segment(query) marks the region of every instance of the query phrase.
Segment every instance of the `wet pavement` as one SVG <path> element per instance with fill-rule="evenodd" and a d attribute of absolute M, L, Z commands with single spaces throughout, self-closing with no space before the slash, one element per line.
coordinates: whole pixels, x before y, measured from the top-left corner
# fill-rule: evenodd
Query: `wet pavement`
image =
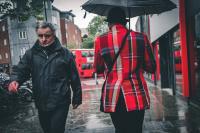
<path fill-rule="evenodd" d="M 143 133 L 200 133 L 200 110 L 194 106 L 188 105 L 186 100 L 179 96 L 173 96 L 171 89 L 161 89 L 155 86 L 149 82 L 148 85 L 150 90 L 151 98 L 151 109 L 146 111 L 145 115 Z M 103 82 L 103 78 L 98 80 L 98 86 L 93 79 L 82 79 L 83 93 L 83 103 L 78 109 L 74 110 L 70 108 L 70 110 L 66 124 L 66 133 L 114 133 L 114 128 L 110 119 L 109 114 L 103 113 L 99 111 L 99 100 L 101 92 L 101 86 Z M 0 133 L 42 133 L 37 115 L 37 111 L 33 103 L 26 105 L 20 105 L 18 109 L 14 113 L 8 117 L 0 118 Z"/>

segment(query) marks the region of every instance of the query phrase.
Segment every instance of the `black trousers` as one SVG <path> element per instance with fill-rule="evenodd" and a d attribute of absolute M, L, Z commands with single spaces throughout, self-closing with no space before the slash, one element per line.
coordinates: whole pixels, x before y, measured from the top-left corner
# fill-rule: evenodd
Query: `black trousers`
<path fill-rule="evenodd" d="M 144 118 L 145 110 L 137 110 L 129 112 L 126 111 L 126 107 L 123 96 L 122 97 L 122 92 L 120 92 L 120 98 L 119 96 L 118 102 L 116 108 L 116 112 L 110 114 L 113 124 L 115 128 L 115 133 L 142 133 L 143 122 Z"/>
<path fill-rule="evenodd" d="M 65 129 L 65 126 L 68 113 L 69 109 L 69 105 L 65 105 L 67 106 L 63 106 L 59 107 L 52 111 L 44 111 L 38 110 L 40 124 L 44 132 L 45 133 L 64 133 Z"/>
<path fill-rule="evenodd" d="M 111 118 L 114 126 L 115 128 L 115 133 L 142 133 L 142 129 L 144 117 L 144 112 L 145 112 L 143 109 L 142 111 L 138 111 L 124 112 L 120 112 L 110 113 Z"/>

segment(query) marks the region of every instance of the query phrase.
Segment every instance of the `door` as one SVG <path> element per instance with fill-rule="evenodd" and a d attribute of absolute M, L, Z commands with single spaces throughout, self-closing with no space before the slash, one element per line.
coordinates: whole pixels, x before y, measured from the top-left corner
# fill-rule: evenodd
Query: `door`
<path fill-rule="evenodd" d="M 194 47 L 195 45 L 195 57 L 194 61 L 195 67 L 194 72 L 195 70 L 195 94 L 194 92 L 195 96 L 195 100 L 197 100 L 200 104 L 200 12 L 196 14 L 195 17 L 195 42 Z"/>

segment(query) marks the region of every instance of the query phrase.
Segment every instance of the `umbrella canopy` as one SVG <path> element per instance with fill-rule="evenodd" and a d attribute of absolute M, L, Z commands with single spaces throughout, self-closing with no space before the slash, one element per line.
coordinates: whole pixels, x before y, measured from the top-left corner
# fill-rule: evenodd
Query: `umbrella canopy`
<path fill-rule="evenodd" d="M 107 16 L 109 10 L 114 7 L 119 7 L 123 9 L 126 13 L 126 16 L 130 18 L 131 17 L 139 16 L 147 14 L 159 14 L 163 12 L 171 10 L 177 7 L 176 6 L 173 2 L 172 2 L 169 0 L 90 0 L 88 1 L 82 5 L 82 8 L 87 11 L 93 13 L 103 16 Z"/>

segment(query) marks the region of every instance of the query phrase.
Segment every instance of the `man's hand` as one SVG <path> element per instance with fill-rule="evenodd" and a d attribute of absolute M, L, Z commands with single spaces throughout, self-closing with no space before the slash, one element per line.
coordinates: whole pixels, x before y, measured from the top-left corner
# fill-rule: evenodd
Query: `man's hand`
<path fill-rule="evenodd" d="M 9 92 L 14 92 L 15 94 L 18 90 L 19 84 L 17 81 L 13 81 L 9 84 L 8 88 Z"/>
<path fill-rule="evenodd" d="M 81 104 L 72 104 L 73 109 L 77 109 L 77 107 Z"/>

